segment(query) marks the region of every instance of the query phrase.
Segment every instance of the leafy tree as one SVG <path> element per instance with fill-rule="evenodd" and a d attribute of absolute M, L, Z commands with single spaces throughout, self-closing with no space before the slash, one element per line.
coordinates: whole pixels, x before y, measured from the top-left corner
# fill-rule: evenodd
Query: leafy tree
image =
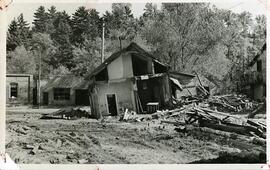
<path fill-rule="evenodd" d="M 35 61 L 37 64 L 38 65 L 37 68 L 39 68 L 41 62 L 41 77 L 46 77 L 52 70 L 54 63 L 55 62 L 53 57 L 55 53 L 56 49 L 56 48 L 53 43 L 53 42 L 48 34 L 40 33 L 34 33 L 31 42 L 32 46 L 31 48 L 35 56 Z"/>
<path fill-rule="evenodd" d="M 209 8 L 206 4 L 198 3 L 191 3 L 171 4 L 162 4 L 162 10 L 156 14 L 148 18 L 145 18 L 145 25 L 142 29 L 142 36 L 146 38 L 149 43 L 156 47 L 154 54 L 163 61 L 171 65 L 172 69 L 176 70 L 185 71 L 189 67 L 186 63 L 196 64 L 198 57 L 202 56 L 209 49 L 213 47 L 220 38 L 220 34 L 219 29 L 222 25 Z M 154 19 L 153 16 L 157 16 Z"/>
<path fill-rule="evenodd" d="M 144 18 L 148 18 L 152 19 L 156 18 L 157 12 L 158 12 L 157 7 L 157 5 L 150 3 L 146 3 L 144 10 L 144 12 L 142 16 Z"/>
<path fill-rule="evenodd" d="M 77 75 L 81 75 L 82 76 L 87 74 L 94 70 L 101 62 L 100 48 L 101 44 L 101 40 L 99 39 L 98 39 L 94 41 L 89 41 L 89 40 L 85 42 L 85 48 L 77 48 L 79 47 L 74 48 L 73 52 L 74 58 L 74 63 L 76 63 L 75 67 L 72 70 L 73 73 Z"/>
<path fill-rule="evenodd" d="M 22 46 L 18 46 L 15 50 L 9 53 L 8 52 L 7 67 L 7 72 L 10 73 L 20 73 L 35 74 L 36 65 L 34 57 L 32 52 L 31 51 L 27 51 L 26 49 L 22 44 Z"/>
<path fill-rule="evenodd" d="M 50 73 L 52 76 L 59 75 L 64 75 L 71 74 L 70 70 L 67 68 L 63 66 L 59 66 L 59 67 L 55 69 Z"/>
<path fill-rule="evenodd" d="M 92 9 L 89 11 L 88 20 L 88 28 L 85 34 L 86 34 L 87 39 L 91 39 L 92 41 L 96 39 L 97 37 L 101 37 L 102 31 L 102 26 L 101 22 L 102 23 L 99 16 L 99 12 L 96 11 L 96 9 Z"/>
<path fill-rule="evenodd" d="M 256 15 L 254 29 L 252 36 L 251 35 L 253 46 L 254 44 L 254 51 L 257 52 L 259 51 L 264 44 L 265 42 L 266 44 L 266 16 L 264 15 L 258 15 L 257 17 Z"/>

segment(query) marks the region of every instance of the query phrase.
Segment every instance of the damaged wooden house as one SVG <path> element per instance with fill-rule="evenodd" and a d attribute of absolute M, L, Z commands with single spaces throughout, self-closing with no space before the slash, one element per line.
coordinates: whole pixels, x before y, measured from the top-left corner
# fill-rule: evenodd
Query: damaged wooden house
<path fill-rule="evenodd" d="M 169 66 L 156 60 L 155 57 L 147 52 L 135 43 L 131 43 L 129 46 L 113 54 L 108 58 L 90 74 L 86 77 L 90 82 L 89 90 L 91 110 L 93 117 L 98 117 L 106 115 L 111 115 L 113 116 L 119 114 L 121 110 L 128 109 L 136 111 L 138 113 L 150 113 L 163 108 L 171 104 L 172 89 L 181 89 L 181 86 L 177 79 L 170 78 L 169 73 Z"/>

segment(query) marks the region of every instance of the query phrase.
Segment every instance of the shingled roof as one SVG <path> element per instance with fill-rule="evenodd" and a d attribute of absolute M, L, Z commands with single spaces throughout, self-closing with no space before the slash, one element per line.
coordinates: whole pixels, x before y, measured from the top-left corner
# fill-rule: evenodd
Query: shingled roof
<path fill-rule="evenodd" d="M 84 78 L 79 76 L 69 75 L 63 75 L 59 76 L 56 76 L 49 80 L 47 84 L 43 87 L 43 91 L 49 91 L 50 89 L 57 88 L 65 88 L 82 89 L 88 89 L 89 83 L 88 81 L 84 80 Z"/>
<path fill-rule="evenodd" d="M 150 58 L 155 62 L 166 67 L 168 67 L 170 66 L 157 60 L 154 56 L 150 54 L 138 45 L 136 43 L 132 42 L 129 46 L 115 53 L 114 53 L 108 58 L 92 72 L 86 76 L 87 79 L 92 77 L 96 75 L 105 68 L 112 62 L 123 54 L 127 53 L 140 54 L 140 56 Z"/>

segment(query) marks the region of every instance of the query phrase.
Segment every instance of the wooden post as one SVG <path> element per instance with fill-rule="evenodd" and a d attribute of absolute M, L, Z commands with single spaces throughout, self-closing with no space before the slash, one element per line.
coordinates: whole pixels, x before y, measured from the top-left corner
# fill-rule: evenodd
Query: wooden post
<path fill-rule="evenodd" d="M 40 84 L 41 80 L 41 53 L 42 53 L 40 50 L 39 57 L 39 70 L 38 75 L 39 73 L 38 80 L 38 108 L 40 108 L 41 102 L 41 82 Z"/>
<path fill-rule="evenodd" d="M 105 26 L 104 17 L 102 20 L 102 56 L 101 61 L 103 64 L 104 60 L 104 53 L 105 39 Z"/>

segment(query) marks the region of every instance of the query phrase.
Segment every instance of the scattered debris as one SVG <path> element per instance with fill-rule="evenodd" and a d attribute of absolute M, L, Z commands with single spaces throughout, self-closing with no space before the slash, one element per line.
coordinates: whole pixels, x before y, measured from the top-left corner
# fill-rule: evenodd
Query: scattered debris
<path fill-rule="evenodd" d="M 64 109 L 59 109 L 58 111 L 48 114 L 43 114 L 41 118 L 39 119 L 65 119 L 69 120 L 74 119 L 85 117 L 86 118 L 90 118 L 91 114 L 90 108 L 89 106 L 85 106 L 83 107 L 79 107 Z"/>

